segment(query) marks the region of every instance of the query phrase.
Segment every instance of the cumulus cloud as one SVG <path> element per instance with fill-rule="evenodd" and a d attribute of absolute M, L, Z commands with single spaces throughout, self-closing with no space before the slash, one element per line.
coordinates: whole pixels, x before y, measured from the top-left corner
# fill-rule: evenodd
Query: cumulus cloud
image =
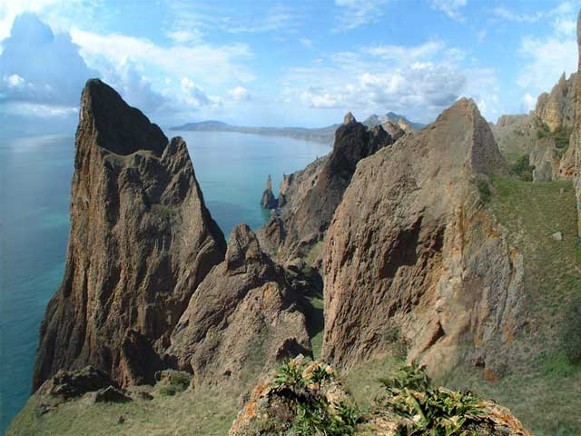
<path fill-rule="evenodd" d="M 249 101 L 251 98 L 249 91 L 245 88 L 241 86 L 237 86 L 232 89 L 228 91 L 228 94 L 232 100 L 238 102 Z"/>
<path fill-rule="evenodd" d="M 40 21 L 35 15 L 29 13 L 18 16 L 14 21 L 10 36 L 3 41 L 3 51 L 0 57 L 0 100 L 3 104 L 18 102 L 23 103 L 62 106 L 74 106 L 78 104 L 80 90 L 87 79 L 99 75 L 96 71 L 89 68 L 79 53 L 79 47 L 72 42 L 68 34 L 54 34 L 49 26 Z"/>
<path fill-rule="evenodd" d="M 316 64 L 308 68 L 294 68 L 288 71 L 280 100 L 289 102 L 298 94 L 301 103 L 310 108 L 358 111 L 363 114 L 380 113 L 392 110 L 422 121 L 430 121 L 440 112 L 462 95 L 487 97 L 481 99 L 488 112 L 494 111 L 498 102 L 490 96 L 497 88 L 494 70 L 467 69 L 460 67 L 456 50 L 449 48 L 442 42 L 429 41 L 423 44 L 409 47 L 397 46 L 378 46 L 362 48 L 359 52 L 342 52 L 331 55 L 321 64 Z"/>
<path fill-rule="evenodd" d="M 467 0 L 430 0 L 431 7 L 444 13 L 450 18 L 455 20 L 462 21 L 464 18 L 461 11 L 467 4 Z"/>

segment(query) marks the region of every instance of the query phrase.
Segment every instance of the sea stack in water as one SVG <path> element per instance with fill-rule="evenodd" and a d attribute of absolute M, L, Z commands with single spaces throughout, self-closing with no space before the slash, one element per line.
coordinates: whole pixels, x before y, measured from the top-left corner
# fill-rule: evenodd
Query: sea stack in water
<path fill-rule="evenodd" d="M 224 259 L 226 245 L 221 231 L 206 208 L 185 143 L 181 138 L 167 139 L 157 125 L 151 123 L 143 113 L 127 105 L 115 90 L 99 80 L 88 80 L 82 94 L 79 125 L 76 136 L 75 170 L 72 185 L 70 213 L 71 222 L 64 277 L 60 288 L 50 301 L 42 326 L 33 381 L 34 390 L 60 369 L 74 370 L 90 365 L 109 372 L 121 386 L 152 381 L 154 372 L 160 368 L 162 351 L 169 345 L 170 333 L 186 308 L 192 293 L 212 268 Z"/>
<path fill-rule="evenodd" d="M 271 177 L 272 176 L 268 175 L 264 192 L 263 193 L 261 201 L 261 205 L 263 208 L 272 209 L 277 208 L 278 202 L 273 193 L 272 188 L 272 182 Z"/>

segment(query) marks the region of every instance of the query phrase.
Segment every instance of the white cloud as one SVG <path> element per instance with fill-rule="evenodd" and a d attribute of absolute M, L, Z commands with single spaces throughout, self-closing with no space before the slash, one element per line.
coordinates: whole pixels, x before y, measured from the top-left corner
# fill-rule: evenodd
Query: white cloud
<path fill-rule="evenodd" d="M 460 10 L 465 7 L 467 3 L 467 0 L 430 0 L 430 4 L 432 8 L 439 10 L 444 13 L 450 18 L 455 20 L 462 21 L 464 18 Z"/>
<path fill-rule="evenodd" d="M 520 53 L 530 61 L 524 67 L 517 80 L 518 84 L 531 92 L 538 93 L 550 90 L 564 71 L 569 74 L 577 70 L 577 45 L 575 40 L 571 38 L 562 39 L 552 36 L 545 39 L 530 37 L 523 38 L 520 49 Z"/>
<path fill-rule="evenodd" d="M 249 101 L 251 98 L 249 91 L 245 88 L 241 86 L 236 86 L 236 87 L 228 91 L 228 94 L 232 100 L 238 102 Z"/>
<path fill-rule="evenodd" d="M 386 6 L 389 0 L 335 0 L 335 5 L 340 8 L 337 16 L 338 26 L 337 30 L 351 30 L 364 25 L 374 22 L 385 13 Z"/>
<path fill-rule="evenodd" d="M 536 100 L 538 100 L 529 93 L 526 93 L 523 98 L 522 104 L 522 108 L 523 112 L 527 113 L 535 109 L 536 105 Z"/>
<path fill-rule="evenodd" d="M 407 47 L 390 45 L 364 48 L 357 52 L 342 52 L 331 55 L 321 63 L 315 63 L 310 67 L 292 68 L 284 78 L 284 84 L 279 101 L 291 104 L 296 100 L 310 108 L 360 112 L 366 116 L 372 113 L 384 113 L 389 110 L 405 114 L 413 119 L 428 122 L 462 95 L 476 98 L 485 108 L 485 117 L 495 115 L 500 106 L 497 80 L 495 72 L 489 69 L 469 69 L 461 67 L 457 50 L 448 47 L 442 42 L 429 41 L 423 44 Z"/>
<path fill-rule="evenodd" d="M 19 16 L 14 20 L 10 36 L 3 41 L 3 51 L 0 57 L 0 101 L 4 102 L 15 101 L 47 105 L 67 105 L 71 107 L 77 106 L 81 89 L 88 78 L 95 76 L 97 72 L 88 68 L 79 53 L 78 46 L 72 43 L 68 34 L 54 34 L 49 26 L 40 21 L 35 15 L 27 13 Z"/>
<path fill-rule="evenodd" d="M 164 75 L 174 75 L 178 72 L 188 77 L 195 77 L 198 81 L 207 85 L 220 85 L 234 81 L 246 82 L 254 79 L 254 75 L 240 62 L 253 56 L 247 45 L 238 43 L 222 45 L 198 44 L 192 46 L 179 44 L 165 47 L 156 44 L 146 39 L 116 34 L 103 35 L 74 28 L 71 33 L 74 42 L 81 46 L 81 53 L 88 64 L 102 71 L 124 62 L 132 62 L 138 71 L 143 72 L 151 69 Z"/>

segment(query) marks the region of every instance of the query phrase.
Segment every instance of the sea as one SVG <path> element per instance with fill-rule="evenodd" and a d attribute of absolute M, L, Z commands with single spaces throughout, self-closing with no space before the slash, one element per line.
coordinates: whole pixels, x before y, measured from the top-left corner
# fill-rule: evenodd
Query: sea
<path fill-rule="evenodd" d="M 32 136 L 17 138 L 0 138 L 0 434 L 4 433 L 12 419 L 24 405 L 31 392 L 31 379 L 40 326 L 48 301 L 58 288 L 62 279 L 69 226 L 69 200 L 74 158 L 74 134 L 61 135 Z M 256 229 L 263 225 L 271 214 L 260 207 L 260 200 L 268 174 L 272 176 L 275 193 L 284 173 L 288 174 L 304 167 L 315 159 L 330 152 L 331 146 L 283 137 L 271 137 L 228 132 L 184 132 L 168 132 L 182 137 L 186 140 L 197 178 L 201 186 L 207 207 L 227 238 L 233 226 L 243 222 Z"/>

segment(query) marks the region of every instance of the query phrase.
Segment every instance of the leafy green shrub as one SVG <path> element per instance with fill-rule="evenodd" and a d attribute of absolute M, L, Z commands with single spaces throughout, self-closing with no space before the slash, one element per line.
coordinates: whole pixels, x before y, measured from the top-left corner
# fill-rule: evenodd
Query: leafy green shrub
<path fill-rule="evenodd" d="M 288 400 L 296 413 L 292 421 L 292 429 L 296 435 L 349 435 L 354 433 L 355 427 L 362 417 L 356 406 L 348 404 L 343 400 L 331 401 L 326 392 L 335 382 L 335 373 L 333 369 L 324 363 L 314 362 L 307 364 L 304 360 L 298 358 L 287 361 L 279 368 L 273 385 L 276 392 Z"/>
<path fill-rule="evenodd" d="M 533 171 L 535 167 L 530 165 L 529 157 L 528 155 L 524 155 L 512 165 L 511 170 L 512 173 L 518 176 L 521 180 L 526 181 L 533 181 Z"/>
<path fill-rule="evenodd" d="M 398 435 L 417 435 L 421 434 L 444 435 L 458 435 L 465 434 L 481 413 L 481 408 L 476 397 L 469 393 L 464 393 L 441 388 L 431 387 L 429 377 L 425 372 L 425 368 L 414 364 L 403 368 L 398 376 L 380 380 L 387 390 L 387 396 L 379 400 L 380 405 L 388 408 L 397 414 L 409 419 L 398 427 Z"/>
<path fill-rule="evenodd" d="M 425 390 L 430 386 L 431 381 L 425 370 L 425 366 L 419 366 L 414 362 L 411 363 L 413 364 L 402 367 L 398 373 L 395 376 L 379 379 L 379 382 L 388 390 L 409 388 L 407 389 L 421 390 Z"/>

